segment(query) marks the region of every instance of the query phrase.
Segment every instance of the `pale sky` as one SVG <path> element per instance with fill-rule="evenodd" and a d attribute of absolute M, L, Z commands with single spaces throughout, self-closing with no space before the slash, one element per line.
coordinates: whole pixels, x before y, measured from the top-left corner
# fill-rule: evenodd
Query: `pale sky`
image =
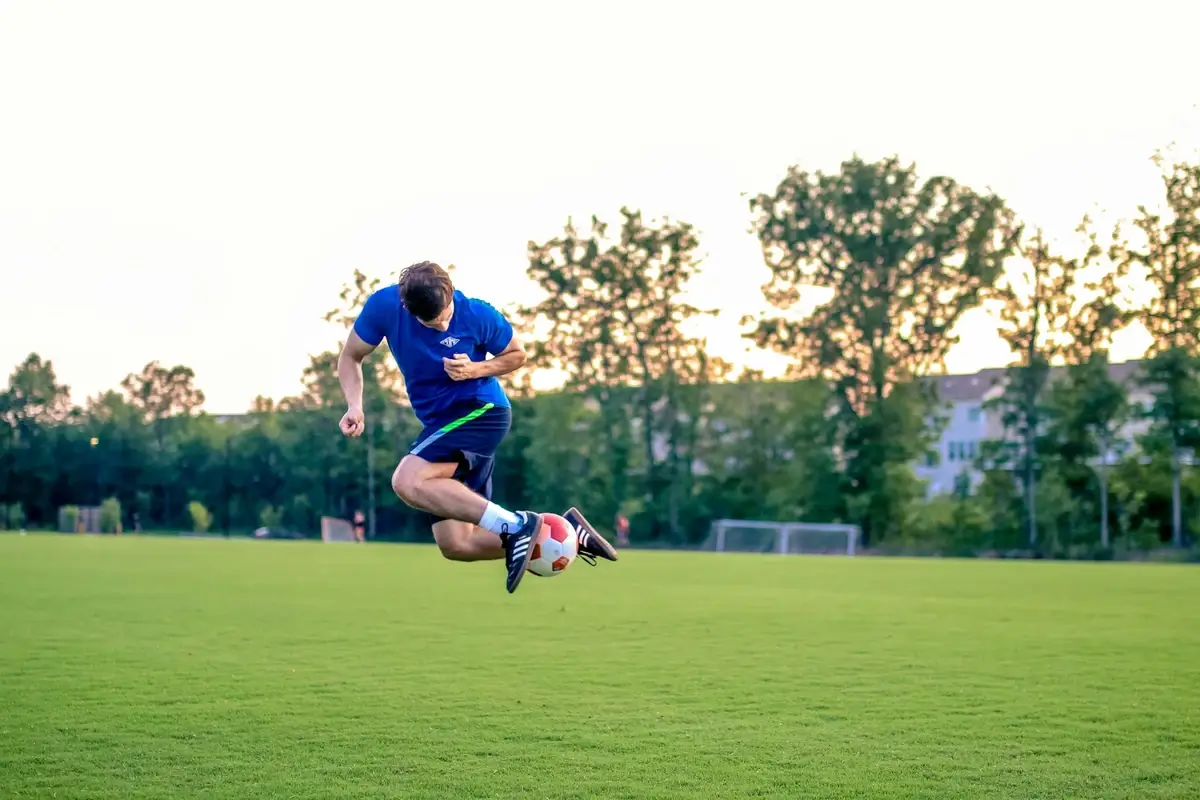
<path fill-rule="evenodd" d="M 791 163 L 829 171 L 854 152 L 873 159 L 896 152 L 922 170 L 999 192 L 1026 219 L 1064 236 L 1095 205 L 1122 216 L 1161 194 L 1149 155 L 1174 139 L 1197 140 L 1200 69 L 1194 57 L 1200 2 L 1169 2 L 724 2 L 713 12 L 694 2 L 226 2 L 0 1 L 0 366 L 6 373 L 32 350 L 51 360 L 79 403 L 152 360 L 192 366 L 212 412 L 243 412 L 256 394 L 294 395 L 309 354 L 337 345 L 340 332 L 320 321 L 355 268 L 386 278 L 418 259 L 454 263 L 460 288 L 502 306 L 537 297 L 524 272 L 526 242 L 555 235 L 569 215 L 615 219 L 622 203 L 698 225 L 706 260 L 696 299 L 724 310 L 710 332 L 713 352 L 739 358 L 738 318 L 762 307 L 760 287 L 767 279 L 743 194 L 771 190 Z M 1009 358 L 986 315 L 975 314 L 948 365 L 954 372 L 1001 364 Z M 1135 334 L 1122 340 L 1117 358 L 1137 357 L 1145 342 Z"/>

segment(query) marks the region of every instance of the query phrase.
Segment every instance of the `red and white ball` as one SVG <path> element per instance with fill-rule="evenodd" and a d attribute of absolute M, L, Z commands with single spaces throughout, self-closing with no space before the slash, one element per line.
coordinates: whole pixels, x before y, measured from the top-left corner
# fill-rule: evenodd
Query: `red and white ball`
<path fill-rule="evenodd" d="M 578 554 L 578 534 L 566 519 L 561 516 L 553 514 L 543 514 L 541 527 L 534 541 L 532 554 L 527 570 L 536 576 L 551 577 L 559 575 L 567 569 Z"/>

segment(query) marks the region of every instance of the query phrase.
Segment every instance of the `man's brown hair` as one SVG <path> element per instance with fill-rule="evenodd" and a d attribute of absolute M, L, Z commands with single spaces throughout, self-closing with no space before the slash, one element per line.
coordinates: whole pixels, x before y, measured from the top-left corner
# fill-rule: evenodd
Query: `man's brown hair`
<path fill-rule="evenodd" d="M 399 289 L 404 307 L 419 319 L 426 322 L 431 322 L 437 319 L 451 302 L 454 291 L 453 284 L 447 272 L 435 262 L 423 261 L 402 269 L 399 278 Z"/>

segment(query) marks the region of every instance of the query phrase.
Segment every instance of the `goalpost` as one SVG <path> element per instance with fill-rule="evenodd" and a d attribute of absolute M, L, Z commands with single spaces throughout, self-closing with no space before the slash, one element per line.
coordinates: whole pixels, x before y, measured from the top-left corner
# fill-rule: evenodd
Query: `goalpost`
<path fill-rule="evenodd" d="M 321 537 L 324 542 L 357 542 L 354 527 L 349 521 L 332 517 L 321 517 Z"/>
<path fill-rule="evenodd" d="M 724 519 L 714 521 L 708 538 L 702 547 L 707 550 L 722 552 L 774 553 L 782 555 L 821 554 L 855 556 L 860 535 L 860 527 L 852 525 L 795 522 L 789 523 Z"/>

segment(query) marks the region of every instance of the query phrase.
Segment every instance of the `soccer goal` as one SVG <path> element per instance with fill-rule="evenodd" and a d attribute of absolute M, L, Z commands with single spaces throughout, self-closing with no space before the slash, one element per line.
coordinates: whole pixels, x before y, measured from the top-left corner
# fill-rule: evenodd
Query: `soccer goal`
<path fill-rule="evenodd" d="M 791 523 L 736 520 L 718 520 L 713 522 L 709 536 L 702 549 L 723 552 L 774 553 L 784 555 L 821 554 L 855 556 L 860 534 L 859 526 L 850 525 L 795 522 Z"/>
<path fill-rule="evenodd" d="M 352 523 L 344 519 L 329 517 L 321 517 L 321 537 L 324 542 L 356 542 L 357 538 Z"/>

